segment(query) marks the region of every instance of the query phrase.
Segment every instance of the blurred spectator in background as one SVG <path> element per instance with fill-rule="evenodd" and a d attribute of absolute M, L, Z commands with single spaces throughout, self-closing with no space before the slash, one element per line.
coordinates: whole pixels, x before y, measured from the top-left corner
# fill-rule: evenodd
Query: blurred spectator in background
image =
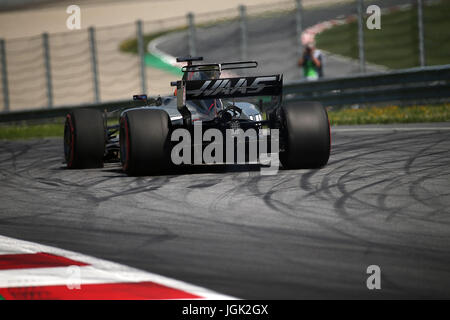
<path fill-rule="evenodd" d="M 311 43 L 306 44 L 302 57 L 299 59 L 298 64 L 299 67 L 303 68 L 303 74 L 305 78 L 309 81 L 313 81 L 323 77 L 323 57 L 321 51 L 315 48 L 314 42 L 309 42 Z"/>

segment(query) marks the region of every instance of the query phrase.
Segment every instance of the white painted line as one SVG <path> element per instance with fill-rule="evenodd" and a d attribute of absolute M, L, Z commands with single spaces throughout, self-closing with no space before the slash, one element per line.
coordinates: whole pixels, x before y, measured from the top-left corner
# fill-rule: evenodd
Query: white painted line
<path fill-rule="evenodd" d="M 163 36 L 157 38 L 153 40 L 148 44 L 147 51 L 152 54 L 156 56 L 160 59 L 164 61 L 164 62 L 173 66 L 181 67 L 184 65 L 176 62 L 176 57 L 173 56 L 159 49 L 158 50 L 158 46 L 161 42 L 165 41 L 173 35 L 171 34 Z"/>
<path fill-rule="evenodd" d="M 44 252 L 82 262 L 90 265 L 88 266 L 81 266 L 74 269 L 80 271 L 79 281 L 81 285 L 86 284 L 133 282 L 150 281 L 168 287 L 184 291 L 188 293 L 208 299 L 215 299 L 226 300 L 235 298 L 212 291 L 202 287 L 197 286 L 163 276 L 105 260 L 100 259 L 74 252 L 35 243 L 2 236 L 0 234 L 0 254 L 18 254 Z M 68 267 L 39 268 L 27 269 L 0 270 L 0 288 L 15 287 L 41 286 L 54 285 L 67 285 L 73 283 L 74 279 L 73 274 L 74 266 Z"/>

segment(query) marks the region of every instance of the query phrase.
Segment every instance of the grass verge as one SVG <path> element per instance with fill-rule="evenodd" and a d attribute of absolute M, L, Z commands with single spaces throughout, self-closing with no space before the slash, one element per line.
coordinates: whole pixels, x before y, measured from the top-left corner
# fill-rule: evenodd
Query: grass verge
<path fill-rule="evenodd" d="M 185 27 L 172 28 L 174 29 L 143 35 L 144 41 L 144 50 L 147 51 L 148 44 L 153 40 L 157 38 L 173 32 L 182 31 L 187 29 L 186 25 Z M 121 50 L 119 51 L 137 54 L 138 52 L 137 40 L 136 38 L 132 38 L 130 39 L 124 40 L 120 45 L 119 49 Z"/>
<path fill-rule="evenodd" d="M 328 113 L 331 125 L 345 125 L 368 124 L 408 123 L 433 122 L 445 122 L 450 121 L 450 103 L 445 103 L 447 104 L 419 106 L 408 106 L 404 107 L 396 106 L 357 108 L 359 109 L 346 108 L 339 110 L 329 110 Z"/>
<path fill-rule="evenodd" d="M 9 140 L 26 139 L 35 138 L 58 137 L 63 137 L 64 131 L 64 127 L 63 123 L 30 124 L 23 123 L 21 124 L 16 124 L 12 125 L 8 124 L 0 126 L 0 140 Z"/>
<path fill-rule="evenodd" d="M 145 64 L 150 67 L 157 68 L 178 76 L 182 76 L 182 73 L 180 69 L 167 63 L 163 61 L 159 58 L 151 53 L 147 52 L 148 44 L 153 40 L 157 38 L 173 32 L 183 31 L 187 29 L 187 27 L 179 27 L 173 29 L 144 35 Z M 137 41 L 136 37 L 131 39 L 128 39 L 122 42 L 119 47 L 120 51 L 128 53 L 137 54 L 138 50 Z"/>
<path fill-rule="evenodd" d="M 364 27 L 364 37 L 366 61 L 386 66 L 392 69 L 399 69 L 420 66 L 419 55 L 417 6 L 413 5 L 408 9 L 381 15 L 381 30 L 370 30 Z M 440 2 L 425 5 L 423 10 L 424 18 L 426 65 L 441 65 L 450 63 L 450 20 L 448 14 L 450 10 L 450 1 L 444 0 Z M 334 27 L 317 35 L 316 39 L 317 47 L 330 52 L 358 59 L 357 30 L 357 20 L 349 23 Z"/>

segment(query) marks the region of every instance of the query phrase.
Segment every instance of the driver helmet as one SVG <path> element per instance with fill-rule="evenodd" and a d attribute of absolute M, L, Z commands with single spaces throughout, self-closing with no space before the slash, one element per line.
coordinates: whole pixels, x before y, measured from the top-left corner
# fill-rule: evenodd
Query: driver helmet
<path fill-rule="evenodd" d="M 194 71 L 185 72 L 185 80 L 204 80 L 215 79 L 219 79 L 221 74 L 221 73 L 218 66 L 216 70 L 215 70 L 210 67 L 212 66 L 207 66 L 203 67 L 201 66 L 197 66 Z"/>

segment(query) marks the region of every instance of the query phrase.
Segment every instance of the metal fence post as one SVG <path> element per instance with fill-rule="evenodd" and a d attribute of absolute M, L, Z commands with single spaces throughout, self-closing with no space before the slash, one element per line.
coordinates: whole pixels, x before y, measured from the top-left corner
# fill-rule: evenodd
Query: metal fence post
<path fill-rule="evenodd" d="M 247 60 L 248 54 L 248 38 L 247 34 L 248 32 L 247 21 L 246 6 L 244 5 L 240 5 L 239 7 L 240 19 L 241 42 L 241 60 Z"/>
<path fill-rule="evenodd" d="M 302 5 L 302 1 L 300 0 L 296 0 L 296 31 L 298 46 L 298 56 L 301 57 L 303 52 L 302 43 L 302 35 L 303 31 L 302 20 L 302 9 L 303 11 Z"/>
<path fill-rule="evenodd" d="M 48 33 L 44 33 L 42 34 L 43 46 L 44 60 L 46 77 L 47 91 L 48 108 L 52 108 L 53 106 L 53 91 L 52 80 L 51 71 L 50 56 L 49 41 L 49 37 Z"/>
<path fill-rule="evenodd" d="M 357 0 L 358 23 L 358 43 L 359 55 L 360 71 L 361 73 L 365 73 L 365 58 L 364 37 L 364 0 Z"/>
<path fill-rule="evenodd" d="M 2 69 L 2 80 L 4 107 L 4 111 L 7 112 L 9 111 L 9 93 L 8 84 L 7 71 L 6 54 L 5 43 L 4 39 L 0 39 L 0 57 L 1 61 L 0 61 Z"/>
<path fill-rule="evenodd" d="M 426 58 L 425 53 L 424 34 L 423 13 L 423 1 L 421 0 L 417 0 L 418 20 L 418 30 L 419 50 L 419 56 L 420 66 L 423 67 L 427 64 L 425 60 Z"/>
<path fill-rule="evenodd" d="M 88 30 L 89 34 L 89 39 L 91 55 L 91 66 L 93 79 L 94 95 L 95 102 L 98 103 L 100 102 L 99 84 L 98 79 L 98 75 L 97 54 L 96 43 L 95 32 L 95 28 L 90 26 Z"/>
<path fill-rule="evenodd" d="M 196 44 L 196 31 L 194 14 L 191 12 L 187 14 L 188 30 L 188 42 L 189 54 L 193 57 L 197 55 Z"/>
<path fill-rule="evenodd" d="M 137 35 L 138 51 L 140 59 L 140 67 L 142 90 L 142 94 L 145 94 L 147 90 L 146 77 L 145 53 L 144 43 L 143 32 L 142 21 L 138 19 L 137 24 Z"/>

